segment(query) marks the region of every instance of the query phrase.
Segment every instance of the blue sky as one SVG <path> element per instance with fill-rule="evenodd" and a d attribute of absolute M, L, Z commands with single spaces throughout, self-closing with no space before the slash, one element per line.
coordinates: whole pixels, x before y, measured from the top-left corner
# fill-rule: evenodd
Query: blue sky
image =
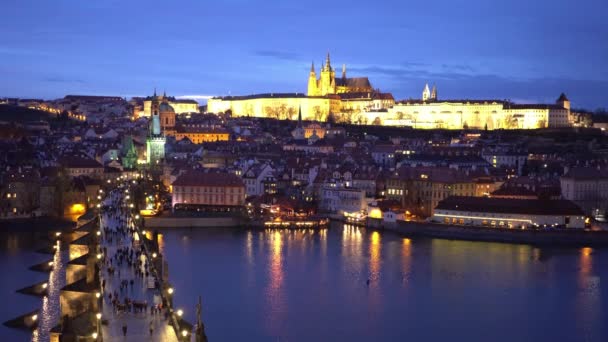
<path fill-rule="evenodd" d="M 171 95 L 231 95 L 267 92 L 305 92 L 311 60 L 319 67 L 327 51 L 331 52 L 333 66 L 339 69 L 345 62 L 349 76 L 368 76 L 376 88 L 392 92 L 397 99 L 419 97 L 425 82 L 437 83 L 439 98 L 493 98 L 527 102 L 553 102 L 563 90 L 576 107 L 608 107 L 608 26 L 605 22 L 608 6 L 607 0 L 552 1 L 546 0 L 491 0 L 375 1 L 301 1 L 275 0 L 253 1 L 242 0 L 194 1 L 116 1 L 112 0 L 80 1 L 4 0 L 0 50 L 0 96 L 57 98 L 68 94 L 149 95 L 155 86 Z"/>

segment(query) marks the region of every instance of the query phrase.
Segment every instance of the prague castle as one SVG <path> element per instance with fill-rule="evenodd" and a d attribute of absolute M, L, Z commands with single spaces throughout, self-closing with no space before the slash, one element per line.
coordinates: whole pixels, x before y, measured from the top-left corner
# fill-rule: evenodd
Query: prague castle
<path fill-rule="evenodd" d="M 364 77 L 346 78 L 346 66 L 342 66 L 342 77 L 336 78 L 335 71 L 331 65 L 330 54 L 322 65 L 318 79 L 313 64 L 309 74 L 307 94 L 301 93 L 274 93 L 239 96 L 216 97 L 208 100 L 208 112 L 217 113 L 230 111 L 234 117 L 263 117 L 296 120 L 300 107 L 303 119 L 310 120 L 325 121 L 331 112 L 339 121 L 351 121 L 359 114 L 368 111 L 382 110 L 394 106 L 394 97 L 389 93 L 384 93 L 374 90 L 368 78 Z"/>
<path fill-rule="evenodd" d="M 337 121 L 354 123 L 393 126 L 405 126 L 420 129 L 528 129 L 566 127 L 571 126 L 572 118 L 569 99 L 563 93 L 554 104 L 517 104 L 509 101 L 492 99 L 484 100 L 475 99 L 445 100 L 438 98 L 438 87 L 425 85 L 420 99 L 412 99 L 396 102 L 390 93 L 383 93 L 374 89 L 367 77 L 358 77 L 350 78 L 346 76 L 346 66 L 342 65 L 342 76 L 337 78 L 328 55 L 322 64 L 318 78 L 313 62 L 308 78 L 307 94 L 299 93 L 274 93 L 243 96 L 216 97 L 208 100 L 208 112 L 215 113 L 231 112 L 234 117 L 258 117 L 295 120 L 301 107 L 302 118 L 306 120 L 325 121 L 331 113 Z"/>
<path fill-rule="evenodd" d="M 488 129 L 529 129 L 567 127 L 571 126 L 570 100 L 562 93 L 554 104 L 516 104 L 509 101 L 501 100 L 440 100 L 437 96 L 437 89 L 435 85 L 431 91 L 427 84 L 424 89 L 420 100 L 406 100 L 397 103 L 385 113 L 366 113 L 368 119 L 382 125 L 388 125 L 407 126 L 422 129 L 461 129 L 465 128 Z"/>

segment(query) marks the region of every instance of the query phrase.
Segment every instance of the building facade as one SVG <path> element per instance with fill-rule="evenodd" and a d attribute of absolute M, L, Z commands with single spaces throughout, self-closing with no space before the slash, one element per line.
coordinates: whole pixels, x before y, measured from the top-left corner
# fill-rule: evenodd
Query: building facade
<path fill-rule="evenodd" d="M 245 186 L 241 178 L 233 174 L 225 173 L 207 173 L 197 170 L 193 170 L 180 175 L 172 184 L 172 203 L 173 209 L 196 208 L 207 206 L 238 207 L 244 205 L 246 194 Z"/>
<path fill-rule="evenodd" d="M 554 104 L 518 104 L 501 100 L 440 100 L 435 96 L 427 95 L 428 86 L 426 86 L 421 100 L 408 100 L 400 102 L 388 110 L 385 116 L 378 115 L 379 124 L 409 126 L 420 129 L 459 129 L 468 128 L 493 130 L 494 129 L 528 129 L 570 127 L 570 102 L 563 93 Z"/>
<path fill-rule="evenodd" d="M 573 201 L 581 207 L 587 214 L 599 219 L 605 219 L 608 209 L 608 170 L 591 167 L 577 167 L 568 170 L 560 179 L 562 195 L 565 199 Z"/>

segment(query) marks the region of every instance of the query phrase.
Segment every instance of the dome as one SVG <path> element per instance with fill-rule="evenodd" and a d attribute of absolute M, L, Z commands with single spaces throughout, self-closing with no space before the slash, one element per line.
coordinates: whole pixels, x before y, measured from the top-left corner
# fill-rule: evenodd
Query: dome
<path fill-rule="evenodd" d="M 160 104 L 159 108 L 159 112 L 175 112 L 173 107 L 167 103 L 165 102 L 164 102 Z"/>

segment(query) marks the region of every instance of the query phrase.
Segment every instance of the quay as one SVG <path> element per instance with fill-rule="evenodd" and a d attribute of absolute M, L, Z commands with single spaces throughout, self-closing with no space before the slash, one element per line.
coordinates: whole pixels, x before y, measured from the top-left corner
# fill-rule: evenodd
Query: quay
<path fill-rule="evenodd" d="M 426 222 L 402 221 L 392 224 L 383 224 L 378 220 L 368 222 L 368 227 L 392 231 L 410 237 L 423 237 L 459 240 L 511 243 L 538 245 L 554 245 L 578 247 L 608 246 L 608 231 L 600 230 L 591 230 L 570 228 L 564 229 L 525 229 L 493 228 L 451 225 Z"/>

